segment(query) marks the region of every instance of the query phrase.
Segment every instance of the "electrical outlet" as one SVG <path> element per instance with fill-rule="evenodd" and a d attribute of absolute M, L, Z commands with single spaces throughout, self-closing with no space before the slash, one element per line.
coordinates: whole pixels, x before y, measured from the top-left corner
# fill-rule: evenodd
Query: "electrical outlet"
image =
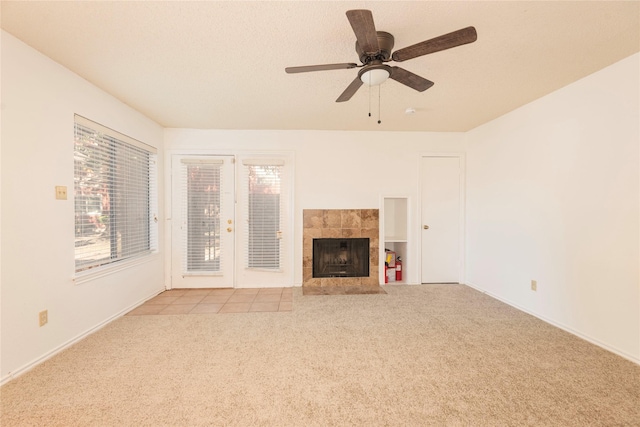
<path fill-rule="evenodd" d="M 48 323 L 48 310 L 44 310 L 39 313 L 39 326 L 41 327 Z"/>
<path fill-rule="evenodd" d="M 531 280 L 531 290 L 533 291 L 537 291 L 537 281 L 535 280 Z"/>
<path fill-rule="evenodd" d="M 59 200 L 66 200 L 67 198 L 67 187 L 65 186 L 56 186 L 55 189 L 56 199 Z"/>

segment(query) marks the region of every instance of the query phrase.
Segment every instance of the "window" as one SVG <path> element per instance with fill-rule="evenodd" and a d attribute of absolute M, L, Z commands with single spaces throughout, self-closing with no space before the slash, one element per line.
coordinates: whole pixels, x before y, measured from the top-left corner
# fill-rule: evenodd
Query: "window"
<path fill-rule="evenodd" d="M 267 159 L 251 160 L 243 160 L 247 200 L 246 199 L 247 217 L 245 237 L 246 259 L 246 267 L 273 270 L 279 270 L 281 266 L 281 240 L 282 236 L 281 195 L 281 186 L 284 162 L 280 160 L 271 160 Z"/>
<path fill-rule="evenodd" d="M 149 253 L 157 247 L 156 217 L 154 213 L 157 204 L 155 199 L 156 149 L 77 115 L 74 130 L 74 189 L 75 211 L 75 270 L 79 272 Z"/>

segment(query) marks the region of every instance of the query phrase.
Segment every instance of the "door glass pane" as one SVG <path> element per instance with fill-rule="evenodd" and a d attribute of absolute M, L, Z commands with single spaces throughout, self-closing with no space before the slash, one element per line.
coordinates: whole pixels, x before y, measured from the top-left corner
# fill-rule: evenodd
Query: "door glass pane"
<path fill-rule="evenodd" d="M 261 165 L 251 165 L 247 167 L 248 177 L 248 231 L 247 254 L 247 268 L 280 269 L 280 241 L 281 219 L 280 214 L 281 180 L 281 166 Z"/>
<path fill-rule="evenodd" d="M 221 187 L 221 172 L 219 164 L 186 164 L 187 181 L 186 216 L 187 221 L 186 228 L 186 272 L 200 271 L 217 272 L 221 270 L 221 242 L 220 223 L 221 201 L 220 193 Z"/>

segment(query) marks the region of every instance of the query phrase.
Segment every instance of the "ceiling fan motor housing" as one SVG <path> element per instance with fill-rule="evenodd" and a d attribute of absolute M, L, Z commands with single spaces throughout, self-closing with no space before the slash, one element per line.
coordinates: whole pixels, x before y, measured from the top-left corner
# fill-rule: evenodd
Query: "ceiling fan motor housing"
<path fill-rule="evenodd" d="M 372 55 L 363 52 L 356 40 L 355 48 L 361 62 L 366 65 L 375 60 L 387 61 L 391 58 L 391 54 L 394 46 L 394 39 L 393 35 L 387 32 L 381 31 L 377 31 L 377 37 L 380 51 L 376 54 Z"/>

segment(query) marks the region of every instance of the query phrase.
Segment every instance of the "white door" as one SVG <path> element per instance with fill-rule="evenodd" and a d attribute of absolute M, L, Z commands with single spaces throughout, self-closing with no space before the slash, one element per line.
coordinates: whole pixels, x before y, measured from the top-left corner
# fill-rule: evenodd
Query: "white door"
<path fill-rule="evenodd" d="M 234 287 L 234 242 L 235 238 L 234 209 L 235 200 L 234 167 L 233 156 L 177 156 L 172 157 L 172 271 L 171 276 L 173 288 L 195 288 Z"/>
<path fill-rule="evenodd" d="M 274 287 L 291 286 L 293 279 L 292 256 L 291 207 L 291 185 L 290 160 L 286 158 L 246 157 L 241 156 L 237 164 L 238 174 L 237 195 L 237 257 L 236 282 L 238 287 Z"/>
<path fill-rule="evenodd" d="M 456 156 L 444 157 L 423 157 L 421 163 L 421 243 L 422 252 L 421 283 L 459 283 L 461 268 L 461 247 L 460 243 L 461 235 L 461 181 L 460 158 Z"/>

